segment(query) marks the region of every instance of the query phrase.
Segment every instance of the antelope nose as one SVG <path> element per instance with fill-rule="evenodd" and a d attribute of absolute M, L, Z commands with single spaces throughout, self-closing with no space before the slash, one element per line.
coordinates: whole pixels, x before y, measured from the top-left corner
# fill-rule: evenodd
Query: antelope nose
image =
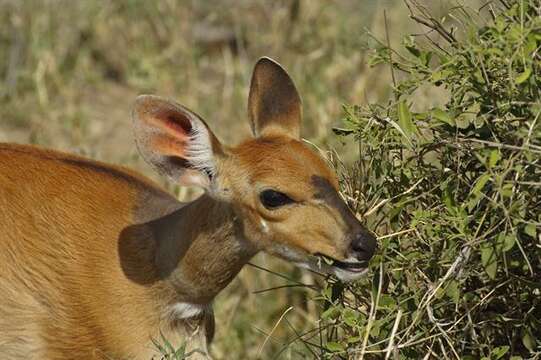
<path fill-rule="evenodd" d="M 377 241 L 374 235 L 369 232 L 365 230 L 362 230 L 356 234 L 351 244 L 351 253 L 357 260 L 362 261 L 369 261 L 372 257 L 377 247 Z"/>

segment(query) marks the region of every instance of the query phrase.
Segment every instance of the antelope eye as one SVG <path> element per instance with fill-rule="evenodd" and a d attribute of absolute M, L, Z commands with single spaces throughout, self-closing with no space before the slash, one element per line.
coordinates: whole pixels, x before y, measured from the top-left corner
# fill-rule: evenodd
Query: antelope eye
<path fill-rule="evenodd" d="M 271 190 L 265 190 L 260 193 L 260 201 L 267 209 L 272 210 L 277 208 L 295 202 L 285 194 L 277 191 Z"/>

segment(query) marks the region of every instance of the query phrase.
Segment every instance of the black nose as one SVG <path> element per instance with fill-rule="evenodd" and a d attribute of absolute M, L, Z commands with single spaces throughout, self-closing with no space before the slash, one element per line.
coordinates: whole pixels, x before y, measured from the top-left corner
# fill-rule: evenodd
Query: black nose
<path fill-rule="evenodd" d="M 351 244 L 351 250 L 352 254 L 357 260 L 362 261 L 367 261 L 371 259 L 377 247 L 377 241 L 374 235 L 369 232 L 365 230 L 361 230 L 361 231 L 357 233 L 353 240 Z"/>

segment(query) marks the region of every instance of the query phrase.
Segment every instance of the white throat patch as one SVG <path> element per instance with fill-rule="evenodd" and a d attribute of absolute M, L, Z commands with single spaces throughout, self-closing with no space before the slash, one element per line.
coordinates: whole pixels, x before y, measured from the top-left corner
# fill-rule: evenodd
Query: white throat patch
<path fill-rule="evenodd" d="M 195 304 L 191 303 L 179 302 L 172 305 L 169 309 L 170 316 L 175 319 L 184 319 L 193 317 L 197 316 L 207 309 L 208 305 Z"/>

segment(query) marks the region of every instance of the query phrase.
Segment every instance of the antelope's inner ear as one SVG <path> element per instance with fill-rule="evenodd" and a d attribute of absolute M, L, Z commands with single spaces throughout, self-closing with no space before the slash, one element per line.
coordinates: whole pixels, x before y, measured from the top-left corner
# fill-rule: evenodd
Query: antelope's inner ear
<path fill-rule="evenodd" d="M 302 103 L 299 95 L 292 80 L 287 73 L 278 63 L 267 57 L 263 57 L 256 64 L 252 76 L 248 104 L 248 110 L 251 123 L 252 131 L 255 137 L 271 135 L 289 136 L 296 139 L 300 139 L 300 131 L 302 115 Z"/>
<path fill-rule="evenodd" d="M 138 149 L 143 158 L 159 172 L 167 176 L 173 181 L 183 185 L 194 185 L 210 190 L 212 182 L 217 173 L 217 162 L 224 152 L 220 143 L 205 123 L 198 115 L 184 107 L 170 100 L 150 95 L 141 95 L 136 100 L 132 115 L 134 124 L 135 138 Z"/>

